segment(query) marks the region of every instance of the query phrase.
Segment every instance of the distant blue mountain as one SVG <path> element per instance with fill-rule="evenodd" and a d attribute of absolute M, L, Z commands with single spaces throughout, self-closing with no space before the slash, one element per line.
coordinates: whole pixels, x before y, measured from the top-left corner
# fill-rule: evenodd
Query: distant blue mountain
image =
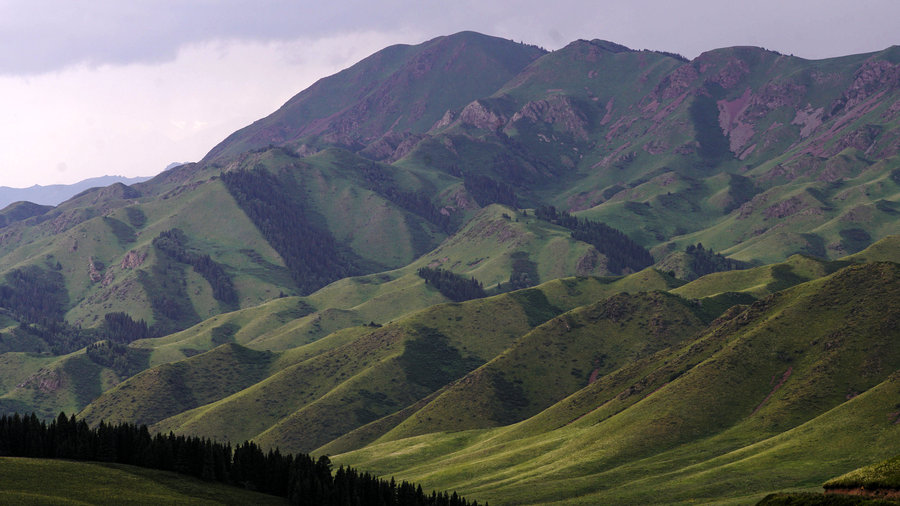
<path fill-rule="evenodd" d="M 104 176 L 88 179 L 69 185 L 60 184 L 43 186 L 37 185 L 27 188 L 15 188 L 0 186 L 0 210 L 15 202 L 24 201 L 42 205 L 56 206 L 81 192 L 90 188 L 107 186 L 120 182 L 127 185 L 135 184 L 150 179 L 150 177 L 138 177 L 130 178 L 119 176 Z"/>

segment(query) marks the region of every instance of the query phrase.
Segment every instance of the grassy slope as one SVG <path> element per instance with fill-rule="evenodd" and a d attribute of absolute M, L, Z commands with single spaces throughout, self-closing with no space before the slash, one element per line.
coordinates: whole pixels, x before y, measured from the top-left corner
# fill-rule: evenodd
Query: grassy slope
<path fill-rule="evenodd" d="M 716 163 L 717 169 L 742 175 L 729 181 L 721 171 L 711 176 L 691 168 L 688 156 L 670 157 L 672 148 L 694 139 L 684 125 L 694 122 L 688 113 L 692 99 L 656 103 L 676 81 L 681 86 L 699 86 L 703 76 L 713 76 L 736 63 L 752 72 L 740 76 L 741 83 L 722 91 L 720 106 L 728 102 L 735 104 L 778 87 L 792 87 L 805 96 L 798 105 L 828 108 L 849 84 L 854 70 L 869 57 L 891 59 L 891 55 L 866 55 L 822 61 L 808 61 L 746 48 L 739 50 L 733 48 L 706 53 L 692 66 L 704 69 L 700 76 L 685 71 L 687 66 L 673 73 L 679 78 L 662 82 L 655 92 L 642 98 L 643 115 L 630 111 L 624 115 L 636 123 L 625 126 L 614 120 L 623 111 L 612 108 L 606 128 L 616 133 L 599 142 L 597 152 L 586 156 L 580 167 L 590 185 L 574 184 L 557 204 L 580 210 L 580 215 L 604 221 L 622 229 L 647 246 L 662 245 L 680 248 L 699 242 L 739 259 L 772 262 L 800 252 L 834 259 L 866 246 L 851 238 L 863 232 L 874 240 L 898 231 L 896 216 L 898 185 L 888 176 L 900 163 L 896 156 L 863 152 L 864 147 L 834 148 L 844 136 L 850 137 L 870 124 L 885 132 L 885 140 L 896 135 L 897 115 L 886 110 L 896 98 L 887 98 L 859 109 L 842 111 L 812 133 L 801 133 L 793 120 L 799 116 L 793 106 L 755 107 L 756 115 L 743 128 L 754 135 L 743 145 L 754 147 L 739 160 L 728 157 Z M 810 84 L 808 77 L 822 71 L 845 76 L 828 83 Z M 671 105 L 667 114 L 655 119 L 658 126 L 643 127 L 649 116 Z M 617 170 L 597 171 L 594 165 L 600 156 L 600 163 Z M 679 138 L 667 138 L 660 129 L 683 133 Z M 664 152 L 649 154 L 653 145 Z M 601 158 L 603 151 L 613 151 L 609 158 Z M 627 162 L 616 157 L 628 153 Z"/>
<path fill-rule="evenodd" d="M 758 298 L 807 281 L 820 278 L 852 263 L 860 263 L 882 261 L 900 262 L 900 235 L 889 235 L 859 252 L 834 261 L 826 261 L 818 258 L 802 255 L 794 255 L 782 262 L 744 270 L 713 273 L 679 287 L 673 288 L 672 293 L 688 298 L 700 299 L 733 292 L 742 292 Z"/>
<path fill-rule="evenodd" d="M 409 404 L 440 386 L 432 383 L 429 377 L 418 377 L 400 360 L 410 341 L 431 339 L 432 331 L 447 342 L 449 356 L 434 356 L 435 360 L 452 360 L 458 370 L 448 371 L 443 380 L 453 379 L 501 352 L 510 342 L 530 328 L 523 307 L 509 296 L 502 295 L 491 299 L 431 308 L 375 330 L 353 341 L 283 370 L 250 388 L 212 404 L 161 422 L 156 428 L 200 433 L 222 437 L 225 429 L 217 420 L 241 420 L 241 423 L 228 423 L 229 428 L 241 427 L 241 435 L 226 434 L 233 440 L 258 436 L 260 441 L 291 450 L 310 450 L 354 428 Z M 415 376 L 404 381 L 396 381 L 411 374 Z M 369 398 L 364 391 L 371 392 L 374 397 Z"/>
<path fill-rule="evenodd" d="M 10 353 L 2 355 L 4 391 L 0 398 L 0 404 L 5 412 L 28 412 L 35 411 L 40 417 L 51 418 L 63 411 L 73 413 L 78 411 L 122 380 L 117 372 L 92 362 L 83 349 L 64 356 L 35 356 L 30 354 Z"/>
<path fill-rule="evenodd" d="M 513 341 L 535 326 L 559 313 L 623 291 L 671 288 L 673 280 L 650 269 L 622 278 L 572 278 L 552 281 L 533 289 L 460 304 L 444 304 L 417 312 L 378 329 L 355 325 L 316 341 L 269 356 L 245 350 L 240 353 L 254 359 L 244 364 L 223 346 L 181 362 L 165 365 L 173 355 L 163 349 L 210 346 L 214 329 L 232 325 L 234 341 L 253 347 L 292 332 L 293 324 L 308 318 L 290 319 L 302 299 L 285 298 L 258 308 L 223 315 L 178 335 L 136 343 L 142 347 L 155 347 L 156 367 L 128 380 L 95 401 L 83 414 L 89 418 L 126 419 L 140 415 L 142 420 L 159 422 L 156 427 L 238 440 L 259 435 L 260 441 L 285 447 L 312 449 L 353 429 L 412 405 L 444 384 L 412 368 L 403 357 L 409 342 L 427 342 L 433 329 L 446 342 L 448 357 L 436 355 L 435 360 L 451 360 L 455 365 L 440 375 L 440 381 L 454 380 L 504 351 Z M 253 368 L 252 378 L 218 372 L 226 367 Z M 300 426 L 309 427 L 322 417 L 329 417 L 323 432 L 296 429 Z M 419 380 L 396 382 L 395 378 L 409 377 L 410 373 Z"/>
<path fill-rule="evenodd" d="M 649 491 L 672 489 L 672 500 L 757 496 L 777 487 L 814 486 L 843 469 L 851 469 L 896 445 L 898 435 L 884 415 L 892 410 L 900 384 L 893 373 L 900 365 L 900 356 L 891 342 L 896 338 L 896 307 L 876 309 L 882 301 L 898 301 L 898 267 L 893 263 L 848 268 L 828 277 L 797 286 L 720 324 L 694 343 L 636 363 L 597 382 L 529 420 L 500 429 L 432 434 L 375 445 L 336 459 L 383 473 L 463 490 L 472 497 L 502 503 L 564 500 L 644 502 Z"/>
<path fill-rule="evenodd" d="M 895 456 L 890 459 L 863 467 L 850 472 L 827 481 L 824 485 L 825 489 L 832 488 L 862 488 L 871 490 L 874 489 L 900 489 L 900 456 Z"/>
<path fill-rule="evenodd" d="M 153 349 L 151 364 L 180 360 L 188 354 L 211 349 L 213 345 L 210 339 L 213 328 L 228 324 L 239 326 L 234 340 L 255 349 L 283 350 L 311 342 L 337 330 L 371 322 L 386 323 L 413 312 L 448 300 L 415 274 L 416 269 L 425 266 L 438 266 L 482 281 L 487 287 L 508 281 L 515 253 L 526 253 L 541 280 L 567 276 L 579 271 L 579 260 L 588 253 L 591 246 L 571 239 L 567 230 L 545 223 L 502 206 L 491 206 L 481 211 L 478 216 L 458 233 L 434 250 L 401 269 L 339 280 L 306 297 L 278 299 L 259 306 L 217 316 L 184 331 L 161 338 L 136 342 L 135 346 Z M 644 289 L 667 289 L 668 284 L 651 271 L 646 271 L 639 277 L 630 277 L 621 283 L 640 285 Z M 598 266 L 582 274 L 597 274 Z"/>
<path fill-rule="evenodd" d="M 487 364 L 467 376 L 383 437 L 379 441 L 393 440 L 429 432 L 454 431 L 511 424 L 532 416 L 589 384 L 591 380 L 616 370 L 628 363 L 675 344 L 699 331 L 704 326 L 684 300 L 658 292 L 635 295 L 623 294 L 564 313 L 523 336 L 508 349 Z"/>
<path fill-rule="evenodd" d="M 0 492 L 0 501 L 9 504 L 52 504 L 67 505 L 90 504 L 144 504 L 148 505 L 167 504 L 285 504 L 285 499 L 224 485 L 210 483 L 173 473 L 122 465 L 53 460 L 2 457 L 0 461 L 0 473 L 3 477 L 3 486 Z"/>
<path fill-rule="evenodd" d="M 261 380 L 267 376 L 277 356 L 271 353 L 251 350 L 234 343 L 222 345 L 206 353 L 179 362 L 164 364 L 141 373 L 108 391 L 79 415 L 91 423 L 97 423 L 101 420 L 111 423 L 128 422 L 138 424 L 150 424 L 167 417 L 229 395 Z"/>
<path fill-rule="evenodd" d="M 39 224 L 6 231 L 18 235 L 15 247 L 0 258 L 0 272 L 32 263 L 47 269 L 59 262 L 65 280 L 69 303 L 67 320 L 86 326 L 95 326 L 107 312 L 126 311 L 136 319 L 154 322 L 149 299 L 165 293 L 149 293 L 138 279 L 137 270 L 149 271 L 157 260 L 149 243 L 162 231 L 177 227 L 185 231 L 190 240 L 189 246 L 209 253 L 214 260 L 228 266 L 243 305 L 255 305 L 276 295 L 286 285 L 275 282 L 241 251 L 255 251 L 254 257 L 276 266 L 282 262 L 236 205 L 219 181 L 196 181 L 186 190 L 159 197 L 126 198 L 108 189 L 100 189 L 62 205 L 54 211 L 57 217 Z M 188 277 L 184 291 L 189 294 L 196 313 L 204 319 L 223 310 L 212 297 L 207 282 L 187 267 Z M 122 264 L 128 254 L 133 251 L 145 259 L 137 266 Z M 132 224 L 125 207 L 144 215 L 144 223 Z M 92 259 L 99 277 L 92 280 L 88 270 Z"/>
<path fill-rule="evenodd" d="M 813 257 L 794 255 L 783 262 L 744 270 L 713 273 L 675 289 L 671 292 L 689 298 L 703 298 L 731 292 L 743 292 L 758 298 L 806 281 L 819 278 L 846 264 L 838 262 L 828 262 Z"/>
<path fill-rule="evenodd" d="M 336 349 L 357 351 L 364 339 L 370 339 L 374 329 L 364 326 L 352 326 L 327 338 L 279 353 L 266 375 L 276 374 L 260 384 L 250 386 L 254 381 L 227 381 L 211 394 L 204 394 L 210 387 L 194 380 L 175 382 L 173 387 L 183 405 L 177 411 L 166 410 L 164 414 L 170 416 L 187 409 L 158 427 L 163 429 L 178 428 L 187 432 L 221 436 L 227 431 L 204 426 L 211 420 L 213 427 L 220 425 L 215 420 L 227 417 L 221 413 L 238 412 L 244 415 L 226 415 L 240 419 L 253 412 L 253 399 L 282 398 L 286 388 L 298 375 L 315 386 L 305 401 L 277 401 L 267 419 L 240 433 L 243 437 L 252 437 L 269 430 L 263 440 L 277 444 L 293 438 L 294 427 L 332 412 L 355 411 L 331 433 L 312 436 L 310 441 L 326 442 L 337 437 L 334 443 L 322 449 L 331 452 L 360 447 L 392 430 L 405 435 L 410 424 L 421 425 L 421 419 L 413 414 L 431 401 L 421 402 L 429 393 L 412 394 L 380 380 L 398 375 L 396 360 L 404 347 L 386 354 L 378 372 L 363 368 L 342 368 L 346 377 L 315 379 L 330 370 L 317 362 L 325 355 L 333 357 Z M 385 295 L 383 288 L 406 278 L 390 272 L 384 279 L 373 276 L 340 281 L 308 298 L 287 298 L 274 301 L 266 305 L 220 316 L 182 333 L 162 339 L 138 343 L 142 346 L 154 348 L 155 363 L 164 363 L 183 356 L 183 349 L 205 349 L 211 347 L 214 329 L 231 325 L 236 328 L 232 339 L 253 348 L 266 349 L 273 342 L 306 343 L 310 325 L 309 318 L 329 313 L 318 312 L 306 317 L 296 318 L 308 311 L 307 301 L 352 304 L 370 298 L 363 306 Z M 759 297 L 777 288 L 821 276 L 837 265 L 803 257 L 794 257 L 784 264 L 788 276 L 783 273 L 773 276 L 771 267 L 715 274 L 679 288 L 675 280 L 650 269 L 622 278 L 578 278 L 555 280 L 541 286 L 540 290 L 557 310 L 572 309 L 623 292 L 673 289 L 677 293 L 694 298 L 701 298 L 724 291 L 749 291 Z M 118 389 L 103 397 L 85 413 L 104 405 L 104 417 L 120 418 L 134 409 L 117 397 L 123 388 L 151 396 L 136 403 L 140 406 L 154 406 L 153 398 L 166 398 L 171 389 L 139 388 L 132 386 L 135 379 L 123 383 Z M 409 318 L 430 327 L 434 326 L 430 319 L 446 312 L 450 322 L 436 327 L 447 336 L 461 330 L 451 330 L 457 318 L 452 315 L 457 304 L 432 309 Z M 891 238 L 873 246 L 868 254 L 891 258 Z M 592 364 L 567 366 L 566 371 L 579 370 L 579 381 L 593 373 Z M 360 394 L 361 390 L 374 391 L 369 384 L 378 386 L 386 397 L 372 400 Z M 564 388 L 562 393 L 548 388 L 548 394 L 556 400 L 573 389 Z M 355 297 L 347 284 L 351 282 L 365 290 Z M 454 429 L 474 426 L 453 422 L 444 422 Z M 200 355 L 192 359 L 191 364 L 205 362 L 207 357 Z M 562 375 L 566 384 L 578 378 Z M 494 359 L 494 355 L 481 355 L 481 361 Z M 156 369 L 139 378 L 161 374 Z M 564 353 L 579 355 L 578 347 Z M 164 418 L 158 413 L 150 417 L 155 421 Z M 180 350 L 169 356 L 167 349 Z M 288 399 L 296 397 L 296 393 L 288 392 Z M 590 355 L 589 361 L 601 358 Z M 427 420 L 427 409 L 421 412 Z"/>
<path fill-rule="evenodd" d="M 208 154 L 207 159 L 224 158 L 277 142 L 291 142 L 320 133 L 326 138 L 337 137 L 339 142 L 349 137 L 356 141 L 371 141 L 391 129 L 397 132 L 410 131 L 419 133 L 427 131 L 447 110 L 457 111 L 471 101 L 490 94 L 545 51 L 511 41 L 470 32 L 462 32 L 449 36 L 439 37 L 415 46 L 396 45 L 385 48 L 351 67 L 322 80 L 295 96 L 276 112 L 233 134 Z M 352 121 L 354 128 L 346 127 Z"/>

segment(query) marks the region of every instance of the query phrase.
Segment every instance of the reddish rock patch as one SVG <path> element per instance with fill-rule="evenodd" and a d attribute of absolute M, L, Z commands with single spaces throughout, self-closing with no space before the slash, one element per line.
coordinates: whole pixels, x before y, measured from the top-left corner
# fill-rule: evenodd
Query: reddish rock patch
<path fill-rule="evenodd" d="M 755 415 L 768 401 L 784 384 L 788 379 L 792 373 L 793 368 L 789 367 L 783 375 L 780 381 L 776 384 L 774 386 L 772 390 L 766 397 L 754 410 L 751 416 Z"/>
<path fill-rule="evenodd" d="M 825 494 L 833 494 L 859 496 L 893 499 L 894 498 L 900 498 L 900 489 L 867 489 L 860 487 L 856 488 L 829 488 L 825 489 Z"/>

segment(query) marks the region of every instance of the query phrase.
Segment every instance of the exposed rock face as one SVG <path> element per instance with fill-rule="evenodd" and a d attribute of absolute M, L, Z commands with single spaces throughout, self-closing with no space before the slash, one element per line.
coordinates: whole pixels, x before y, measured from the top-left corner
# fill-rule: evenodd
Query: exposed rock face
<path fill-rule="evenodd" d="M 25 388 L 37 390 L 46 394 L 54 392 L 59 389 L 62 384 L 62 379 L 58 371 L 41 369 L 33 375 L 27 378 L 21 383 L 16 386 L 19 388 Z"/>
<path fill-rule="evenodd" d="M 720 71 L 709 79 L 710 82 L 720 85 L 723 89 L 730 89 L 739 83 L 745 75 L 749 74 L 750 70 L 748 65 L 744 60 L 736 58 L 729 58 Z M 701 73 L 703 70 L 703 64 L 701 61 Z M 702 58 L 702 56 L 698 60 Z"/>
<path fill-rule="evenodd" d="M 147 254 L 146 252 L 140 252 L 135 250 L 131 250 L 126 254 L 121 263 L 120 266 L 123 269 L 133 269 L 139 267 L 146 260 Z"/>
<path fill-rule="evenodd" d="M 757 132 L 756 125 L 771 112 L 782 107 L 798 107 L 800 102 L 805 95 L 806 88 L 798 84 L 789 82 L 767 83 L 761 90 L 755 92 L 748 87 L 741 96 L 732 100 L 721 100 L 717 102 L 720 113 L 719 120 L 722 130 L 729 137 L 730 150 L 736 155 L 740 155 L 747 149 Z M 801 116 L 799 112 L 792 124 L 802 124 L 805 128 L 805 135 L 809 136 L 815 128 L 821 124 L 822 108 L 818 113 L 811 111 Z"/>
<path fill-rule="evenodd" d="M 479 99 L 472 102 L 463 109 L 459 117 L 459 121 L 463 124 L 486 130 L 496 131 L 503 127 L 507 120 L 505 117 L 492 111 L 485 106 Z"/>
<path fill-rule="evenodd" d="M 101 263 L 98 267 L 98 263 L 94 259 L 92 255 L 89 259 L 89 263 L 88 268 L 89 277 L 93 283 L 99 282 L 103 276 L 102 271 L 103 267 Z"/>
<path fill-rule="evenodd" d="M 695 87 L 695 82 L 699 76 L 697 69 L 692 65 L 683 65 L 664 77 L 652 94 L 653 98 L 664 100 L 670 100 L 686 93 Z"/>
<path fill-rule="evenodd" d="M 822 210 L 811 202 L 809 198 L 805 199 L 797 196 L 794 196 L 773 205 L 765 209 L 764 214 L 768 219 L 781 219 L 796 215 L 801 215 L 822 214 Z"/>
<path fill-rule="evenodd" d="M 510 123 L 528 119 L 532 122 L 541 122 L 560 127 L 564 131 L 572 134 L 576 139 L 583 140 L 588 138 L 587 129 L 588 123 L 586 117 L 577 108 L 570 97 L 559 95 L 553 95 L 545 99 L 529 102 L 518 112 L 512 116 Z"/>
<path fill-rule="evenodd" d="M 456 115 L 450 110 L 447 110 L 443 116 L 431 127 L 430 131 L 437 130 L 449 126 L 456 119 Z"/>
<path fill-rule="evenodd" d="M 873 95 L 889 89 L 893 90 L 900 87 L 900 65 L 881 60 L 869 60 L 856 73 L 853 83 L 831 107 L 831 115 L 843 110 L 848 110 L 864 102 Z"/>
<path fill-rule="evenodd" d="M 401 133 L 389 132 L 360 151 L 361 154 L 374 160 L 393 162 L 407 154 L 419 142 L 426 136 L 412 134 L 408 132 Z"/>
<path fill-rule="evenodd" d="M 813 109 L 809 104 L 805 109 L 798 110 L 795 117 L 790 124 L 801 126 L 800 135 L 801 138 L 806 138 L 810 136 L 814 130 L 821 125 L 824 112 L 824 108 Z"/>

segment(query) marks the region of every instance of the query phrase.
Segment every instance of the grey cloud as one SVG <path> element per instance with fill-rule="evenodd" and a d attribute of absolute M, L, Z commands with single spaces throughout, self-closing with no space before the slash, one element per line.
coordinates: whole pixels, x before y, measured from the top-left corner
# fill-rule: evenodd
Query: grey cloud
<path fill-rule="evenodd" d="M 9 0 L 0 7 L 0 74 L 38 73 L 55 70 L 73 64 L 85 63 L 93 65 L 167 61 L 172 59 L 181 45 L 213 39 L 279 40 L 320 36 L 376 26 L 391 30 L 396 23 L 379 8 L 379 2 L 353 0 L 339 3 L 312 3 L 283 0 L 250 1 L 240 0 L 103 0 L 85 1 Z"/>
<path fill-rule="evenodd" d="M 590 25 L 591 17 L 602 9 L 602 5 L 582 0 L 487 2 L 479 0 L 338 0 L 331 2 L 273 0 L 0 0 L 0 74 L 30 74 L 56 70 L 70 65 L 84 63 L 91 65 L 159 62 L 173 60 L 180 46 L 215 39 L 229 39 L 265 41 L 305 38 L 312 39 L 355 31 L 406 31 L 432 37 L 464 30 L 474 30 L 533 43 L 557 46 L 576 38 L 572 25 Z"/>
<path fill-rule="evenodd" d="M 813 8 L 807 1 L 759 0 L 750 7 L 714 0 L 675 2 L 668 0 L 555 0 L 551 2 L 544 0 L 336 0 L 329 2 L 293 0 L 0 0 L 0 74 L 31 74 L 51 71 L 82 62 L 92 65 L 171 61 L 182 45 L 216 39 L 271 41 L 303 38 L 311 39 L 357 31 L 403 32 L 437 36 L 468 29 L 554 48 L 578 38 L 604 38 L 632 47 L 680 52 L 690 57 L 702 51 L 728 45 L 753 44 L 808 57 L 822 57 L 876 50 L 897 43 L 895 21 L 900 15 L 900 3 L 895 0 L 860 0 L 861 15 L 847 14 L 844 0 L 818 0 Z"/>

